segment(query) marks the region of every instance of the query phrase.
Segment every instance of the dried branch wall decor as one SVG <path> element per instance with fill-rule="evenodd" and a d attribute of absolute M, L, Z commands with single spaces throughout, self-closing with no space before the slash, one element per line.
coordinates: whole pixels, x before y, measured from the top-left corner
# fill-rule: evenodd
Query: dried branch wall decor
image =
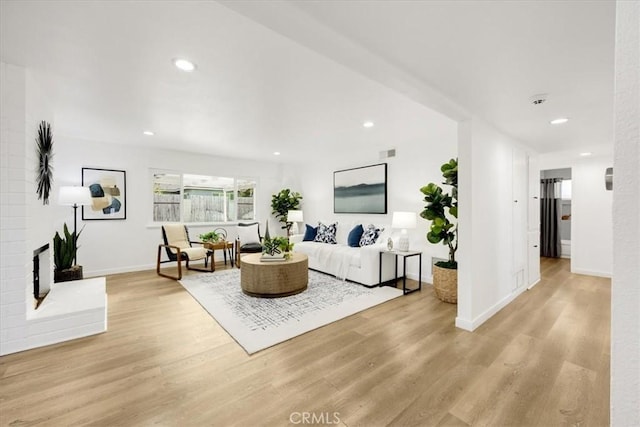
<path fill-rule="evenodd" d="M 38 160 L 37 174 L 36 178 L 38 199 L 43 201 L 43 205 L 49 204 L 49 195 L 51 190 L 53 179 L 53 168 L 52 164 L 53 154 L 53 142 L 50 124 L 45 121 L 41 121 L 38 130 L 38 135 L 36 139 Z"/>

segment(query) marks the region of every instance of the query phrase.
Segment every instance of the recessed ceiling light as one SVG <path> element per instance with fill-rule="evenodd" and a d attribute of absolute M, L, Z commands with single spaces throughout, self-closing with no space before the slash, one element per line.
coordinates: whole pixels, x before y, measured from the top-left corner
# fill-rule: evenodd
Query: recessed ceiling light
<path fill-rule="evenodd" d="M 590 152 L 583 152 L 579 154 L 581 155 L 579 156 L 587 157 L 592 155 L 592 153 Z"/>
<path fill-rule="evenodd" d="M 555 125 L 558 124 L 563 124 L 569 121 L 569 120 L 570 119 L 562 117 L 564 118 L 558 118 L 550 121 L 550 123 Z"/>
<path fill-rule="evenodd" d="M 368 128 L 370 128 L 374 126 L 374 123 L 371 121 L 366 121 L 363 123 L 363 127 Z"/>
<path fill-rule="evenodd" d="M 143 131 L 143 134 L 149 136 L 154 136 L 154 132 L 150 131 L 146 130 L 148 131 Z"/>
<path fill-rule="evenodd" d="M 281 154 L 280 152 L 276 151 L 277 152 L 273 152 L 273 155 L 278 156 Z"/>
<path fill-rule="evenodd" d="M 174 65 L 179 69 L 186 72 L 191 72 L 195 70 L 196 66 L 195 64 L 190 61 L 189 61 L 185 59 L 177 58 L 173 60 Z"/>

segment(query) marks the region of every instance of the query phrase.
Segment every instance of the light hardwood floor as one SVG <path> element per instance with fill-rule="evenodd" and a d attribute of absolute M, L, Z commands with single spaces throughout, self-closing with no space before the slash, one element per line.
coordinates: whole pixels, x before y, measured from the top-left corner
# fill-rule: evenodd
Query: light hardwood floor
<path fill-rule="evenodd" d="M 322 420 L 345 426 L 441 426 L 553 426 L 558 425 L 607 426 L 609 418 L 610 280 L 568 273 L 567 260 L 542 259 L 543 282 L 521 296 L 473 333 L 454 328 L 456 306 L 440 302 L 434 297 L 432 287 L 386 303 L 257 353 L 249 357 L 176 281 L 157 277 L 153 271 L 108 276 L 109 320 L 108 333 L 0 358 L 0 425 L 92 425 L 109 426 L 164 425 L 269 426 L 302 425 L 304 413 L 312 413 L 306 421 Z"/>

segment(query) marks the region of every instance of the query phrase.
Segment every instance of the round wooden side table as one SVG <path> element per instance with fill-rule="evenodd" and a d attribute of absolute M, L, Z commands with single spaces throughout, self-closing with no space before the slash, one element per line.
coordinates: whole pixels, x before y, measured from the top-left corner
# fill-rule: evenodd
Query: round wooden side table
<path fill-rule="evenodd" d="M 247 255 L 242 257 L 241 278 L 241 287 L 244 293 L 252 296 L 265 298 L 282 297 L 296 294 L 306 290 L 308 283 L 308 258 L 305 254 L 297 253 L 292 253 L 290 260 L 276 261 L 261 261 L 261 253 Z"/>

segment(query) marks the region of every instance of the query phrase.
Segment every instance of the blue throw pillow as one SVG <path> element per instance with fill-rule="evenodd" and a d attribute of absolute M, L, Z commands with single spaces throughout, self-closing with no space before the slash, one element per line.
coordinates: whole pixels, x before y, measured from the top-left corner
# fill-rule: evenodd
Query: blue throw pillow
<path fill-rule="evenodd" d="M 306 230 L 303 239 L 303 241 L 314 241 L 315 237 L 316 237 L 318 228 L 316 227 L 311 227 L 310 225 L 306 224 Z"/>
<path fill-rule="evenodd" d="M 353 228 L 350 232 L 348 236 L 348 245 L 351 247 L 359 247 L 360 245 L 360 240 L 364 231 L 364 230 L 361 224 L 359 224 Z"/>

